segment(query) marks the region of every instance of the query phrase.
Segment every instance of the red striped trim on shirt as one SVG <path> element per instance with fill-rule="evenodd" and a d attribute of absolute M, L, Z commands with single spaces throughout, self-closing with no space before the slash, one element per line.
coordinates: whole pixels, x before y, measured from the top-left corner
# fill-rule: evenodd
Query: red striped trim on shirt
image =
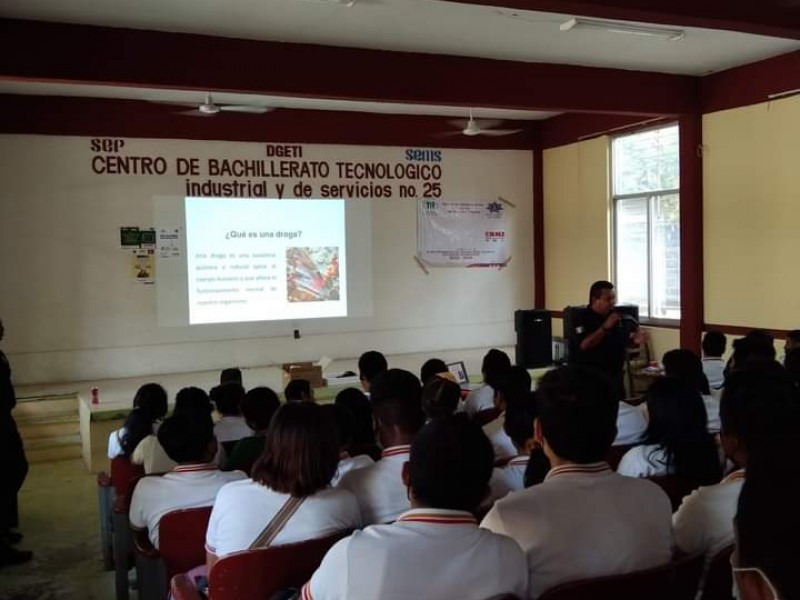
<path fill-rule="evenodd" d="M 745 469 L 739 469 L 732 472 L 722 480 L 722 483 L 728 483 L 737 480 L 745 478 Z"/>
<path fill-rule="evenodd" d="M 525 466 L 528 464 L 530 456 L 526 455 L 522 455 L 512 458 L 507 464 L 507 466 Z"/>
<path fill-rule="evenodd" d="M 206 471 L 215 471 L 219 469 L 216 465 L 204 463 L 204 464 L 179 465 L 173 468 L 170 472 L 177 473 L 195 472 Z"/>
<path fill-rule="evenodd" d="M 477 525 L 477 521 L 473 516 L 466 514 L 456 514 L 452 515 L 440 514 L 419 513 L 400 516 L 396 522 L 416 522 L 440 524 L 473 524 Z"/>
<path fill-rule="evenodd" d="M 410 451 L 410 445 L 400 445 L 387 448 L 382 451 L 382 458 L 403 455 L 408 455 Z"/>
<path fill-rule="evenodd" d="M 312 595 L 310 581 L 303 586 L 303 587 L 301 591 L 301 600 L 313 600 L 313 596 Z"/>
<path fill-rule="evenodd" d="M 545 481 L 556 476 L 566 474 L 575 474 L 579 473 L 584 474 L 594 474 L 606 472 L 611 472 L 609 465 L 605 462 L 600 462 L 583 465 L 577 464 L 568 464 L 552 468 L 545 477 Z"/>

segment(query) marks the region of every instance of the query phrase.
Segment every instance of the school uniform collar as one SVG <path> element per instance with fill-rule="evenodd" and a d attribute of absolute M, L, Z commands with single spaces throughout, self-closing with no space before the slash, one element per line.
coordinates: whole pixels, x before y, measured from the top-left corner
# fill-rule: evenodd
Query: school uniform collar
<path fill-rule="evenodd" d="M 396 521 L 397 523 L 404 522 L 423 523 L 441 525 L 470 525 L 477 526 L 477 520 L 471 513 L 464 511 L 444 509 L 426 508 L 412 509 L 402 514 Z"/>
<path fill-rule="evenodd" d="M 507 466 L 525 466 L 528 464 L 530 457 L 529 455 L 518 455 L 510 460 L 507 464 Z"/>
<path fill-rule="evenodd" d="M 742 469 L 738 469 L 734 471 L 729 474 L 723 479 L 721 483 L 725 484 L 726 483 L 730 483 L 745 478 L 745 470 L 743 467 Z"/>
<path fill-rule="evenodd" d="M 545 481 L 557 476 L 572 475 L 594 475 L 613 472 L 610 467 L 606 462 L 598 462 L 587 464 L 566 464 L 552 468 L 545 477 Z"/>
<path fill-rule="evenodd" d="M 218 467 L 215 465 L 210 463 L 196 463 L 194 464 L 178 465 L 170 470 L 170 473 L 185 473 L 200 472 L 217 471 Z"/>
<path fill-rule="evenodd" d="M 398 445 L 383 449 L 381 456 L 383 458 L 387 458 L 399 456 L 408 456 L 410 452 L 410 445 Z"/>

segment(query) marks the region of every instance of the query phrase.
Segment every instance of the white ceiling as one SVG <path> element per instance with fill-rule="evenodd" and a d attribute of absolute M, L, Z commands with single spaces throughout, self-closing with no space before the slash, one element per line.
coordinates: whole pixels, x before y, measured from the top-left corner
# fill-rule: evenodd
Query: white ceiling
<path fill-rule="evenodd" d="M 800 49 L 800 42 L 734 32 L 687 28 L 685 38 L 678 42 L 600 31 L 561 32 L 558 25 L 573 16 L 527 11 L 508 12 L 489 7 L 431 0 L 359 0 L 350 8 L 328 0 L 1 0 L 0 16 L 30 19 L 206 34 L 218 36 L 490 58 L 617 68 L 692 75 L 701 75 Z"/>

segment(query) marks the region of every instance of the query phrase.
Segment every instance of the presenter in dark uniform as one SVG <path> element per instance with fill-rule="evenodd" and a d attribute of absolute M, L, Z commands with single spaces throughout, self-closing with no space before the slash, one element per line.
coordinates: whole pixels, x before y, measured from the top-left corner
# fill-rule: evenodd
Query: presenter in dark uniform
<path fill-rule="evenodd" d="M 11 412 L 16 404 L 15 392 L 11 380 L 11 369 L 6 355 L 0 350 L 0 567 L 27 562 L 32 558 L 32 552 L 15 549 L 14 544 L 19 543 L 22 535 L 12 530 L 18 526 L 18 518 L 17 495 L 27 474 L 28 466 L 21 439 Z M 4 339 L 4 330 L 2 320 L 0 320 L 0 340 Z"/>
<path fill-rule="evenodd" d="M 625 399 L 626 394 L 624 386 L 623 370 L 627 346 L 643 343 L 645 334 L 639 330 L 635 322 L 630 326 L 623 327 L 623 316 L 614 310 L 616 303 L 616 296 L 613 284 L 607 281 L 597 281 L 591 285 L 589 304 L 576 319 L 574 335 L 571 346 L 574 350 L 576 363 L 593 368 L 609 377 L 614 384 L 619 400 Z"/>

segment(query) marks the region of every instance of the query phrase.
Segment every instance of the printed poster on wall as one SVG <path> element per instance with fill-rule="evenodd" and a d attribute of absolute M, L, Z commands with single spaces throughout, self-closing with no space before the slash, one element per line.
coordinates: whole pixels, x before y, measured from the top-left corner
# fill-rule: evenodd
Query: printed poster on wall
<path fill-rule="evenodd" d="M 131 251 L 130 266 L 130 271 L 134 281 L 141 284 L 153 284 L 155 281 L 155 250 L 151 249 L 140 249 Z"/>
<path fill-rule="evenodd" d="M 418 211 L 417 257 L 426 264 L 432 266 L 497 267 L 505 266 L 510 259 L 510 250 L 507 211 L 507 207 L 501 201 L 466 202 L 431 200 L 419 200 Z"/>

